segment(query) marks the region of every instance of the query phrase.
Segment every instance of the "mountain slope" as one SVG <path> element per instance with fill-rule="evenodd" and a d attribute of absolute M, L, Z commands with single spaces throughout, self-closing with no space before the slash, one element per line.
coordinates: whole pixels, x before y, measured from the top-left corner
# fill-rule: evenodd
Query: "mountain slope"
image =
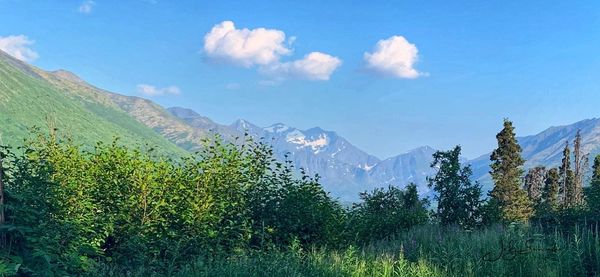
<path fill-rule="evenodd" d="M 412 150 L 408 152 L 382 161 L 372 168 L 369 173 L 371 186 L 405 185 L 412 182 L 418 185 L 419 192 L 422 194 L 428 194 L 430 190 L 427 184 L 426 178 L 436 173 L 430 166 L 433 159 L 432 157 L 436 150 L 428 146 L 424 146 Z"/>
<path fill-rule="evenodd" d="M 28 136 L 30 127 L 37 126 L 43 131 L 53 128 L 58 128 L 60 132 L 65 133 L 72 137 L 75 141 L 91 145 L 98 141 L 110 142 L 114 137 L 119 137 L 123 143 L 130 145 L 138 145 L 143 142 L 156 147 L 163 152 L 177 155 L 186 153 L 136 120 L 128 115 L 116 105 L 105 95 L 99 93 L 73 79 L 73 75 L 64 71 L 52 72 L 44 71 L 15 59 L 0 50 L 0 143 L 16 145 L 21 144 L 24 138 Z"/>

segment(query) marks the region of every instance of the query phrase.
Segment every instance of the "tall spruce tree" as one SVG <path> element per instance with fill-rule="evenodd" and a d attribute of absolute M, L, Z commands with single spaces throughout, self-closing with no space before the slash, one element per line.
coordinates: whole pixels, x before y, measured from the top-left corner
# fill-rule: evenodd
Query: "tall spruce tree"
<path fill-rule="evenodd" d="M 584 178 L 585 172 L 588 166 L 588 157 L 583 152 L 581 145 L 581 141 L 582 139 L 580 130 L 578 130 L 576 136 L 574 140 L 574 147 L 573 151 L 574 161 L 573 167 L 574 169 L 573 188 L 572 205 L 577 206 L 584 204 L 583 189 Z"/>
<path fill-rule="evenodd" d="M 457 145 L 454 149 L 447 151 L 438 151 L 433 154 L 433 161 L 430 167 L 439 169 L 433 177 L 428 178 L 429 184 L 437 193 L 436 198 L 438 202 L 437 215 L 442 225 L 449 225 L 456 224 L 468 228 L 473 227 L 480 221 L 481 203 L 481 188 L 479 184 L 471 182 L 470 178 L 473 173 L 469 165 L 461 167 L 460 160 L 461 147 Z"/>
<path fill-rule="evenodd" d="M 505 118 L 504 123 L 504 128 L 497 134 L 498 148 L 493 151 L 490 158 L 492 162 L 490 173 L 493 179 L 495 185 L 490 194 L 492 203 L 496 205 L 501 219 L 506 222 L 527 222 L 533 213 L 531 202 L 528 197 L 526 192 L 521 187 L 521 178 L 523 174 L 523 168 L 524 160 L 521 156 L 521 148 L 516 139 L 512 122 Z"/>
<path fill-rule="evenodd" d="M 559 198 L 562 206 L 566 208 L 572 207 L 576 205 L 576 200 L 575 175 L 571 167 L 571 154 L 568 141 L 566 141 L 565 146 L 563 150 L 563 156 L 561 166 L 559 167 L 560 173 L 560 183 Z"/>

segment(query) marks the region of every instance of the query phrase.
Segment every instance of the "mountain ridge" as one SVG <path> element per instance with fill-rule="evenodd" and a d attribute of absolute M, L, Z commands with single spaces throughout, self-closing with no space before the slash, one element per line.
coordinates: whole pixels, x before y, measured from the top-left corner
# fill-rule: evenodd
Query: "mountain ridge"
<path fill-rule="evenodd" d="M 154 145 L 162 152 L 177 155 L 183 154 L 183 151 L 136 120 L 130 117 L 109 100 L 106 96 L 81 85 L 20 61 L 5 53 L 0 50 L 0 125 L 0 136 L 4 144 L 19 145 L 23 143 L 23 139 L 29 136 L 31 127 L 38 126 L 43 132 L 50 128 L 56 128 L 76 141 L 92 145 L 99 141 L 110 141 L 118 136 L 123 144 L 136 145 L 147 143 Z"/>
<path fill-rule="evenodd" d="M 417 183 L 421 195 L 431 195 L 426 178 L 435 172 L 430 166 L 435 149 L 429 146 L 421 146 L 391 157 L 381 159 L 361 149 L 334 131 L 314 127 L 302 130 L 282 123 L 261 127 L 241 118 L 229 124 L 220 124 L 191 109 L 176 107 L 165 108 L 151 100 L 136 96 L 128 96 L 104 90 L 88 83 L 73 73 L 66 70 L 45 71 L 18 60 L 0 50 L 0 123 L 4 128 L 0 130 L 0 142 L 19 143 L 14 139 L 25 137 L 32 125 L 42 126 L 50 121 L 56 122 L 57 127 L 71 133 L 83 142 L 93 143 L 108 140 L 121 135 L 127 144 L 143 142 L 158 145 L 166 151 L 183 155 L 188 151 L 194 151 L 202 148 L 202 140 L 217 135 L 231 141 L 245 134 L 272 144 L 277 159 L 291 159 L 296 168 L 304 168 L 308 174 L 319 174 L 326 190 L 344 201 L 356 201 L 359 192 L 392 185 L 403 187 L 411 182 Z M 559 164 L 565 140 L 572 141 L 577 131 L 581 129 L 583 141 L 582 146 L 584 153 L 596 154 L 600 152 L 600 118 L 590 118 L 566 125 L 552 126 L 536 134 L 517 138 L 523 149 L 523 156 L 527 161 L 524 168 L 540 165 L 553 166 Z M 492 188 L 489 173 L 489 153 L 470 160 L 463 159 L 464 163 L 472 166 L 474 180 L 480 181 L 486 190 Z"/>

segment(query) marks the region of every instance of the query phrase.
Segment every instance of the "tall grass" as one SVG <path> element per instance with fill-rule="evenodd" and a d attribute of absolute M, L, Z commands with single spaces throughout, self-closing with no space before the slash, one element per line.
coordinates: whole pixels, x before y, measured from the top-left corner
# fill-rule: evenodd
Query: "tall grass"
<path fill-rule="evenodd" d="M 198 259 L 173 274 L 180 276 L 381 276 L 597 276 L 600 268 L 600 239 L 596 228 L 576 228 L 568 233 L 557 229 L 543 232 L 541 228 L 516 226 L 496 226 L 481 230 L 469 231 L 428 225 L 413 229 L 398 236 L 359 247 L 351 246 L 340 249 L 302 249 L 296 244 L 285 250 L 276 249 L 241 251 L 233 255 L 220 255 Z M 153 275 L 146 272 L 124 272 L 114 268 L 101 268 L 99 274 L 105 275 Z"/>

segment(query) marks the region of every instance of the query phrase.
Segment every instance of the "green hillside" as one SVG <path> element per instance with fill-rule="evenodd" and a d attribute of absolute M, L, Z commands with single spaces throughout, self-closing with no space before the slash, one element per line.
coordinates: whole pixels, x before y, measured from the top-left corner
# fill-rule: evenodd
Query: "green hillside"
<path fill-rule="evenodd" d="M 73 75 L 65 71 L 47 72 L 26 64 L 0 51 L 0 143 L 15 145 L 22 143 L 23 138 L 27 137 L 30 128 L 34 126 L 40 127 L 43 131 L 53 127 L 58 128 L 61 133 L 68 135 L 78 142 L 86 144 L 90 144 L 100 141 L 110 142 L 114 137 L 120 137 L 123 143 L 130 145 L 148 144 L 156 147 L 162 152 L 178 155 L 186 152 L 167 140 L 150 128 L 146 127 L 117 106 L 106 94 L 86 84 Z"/>

